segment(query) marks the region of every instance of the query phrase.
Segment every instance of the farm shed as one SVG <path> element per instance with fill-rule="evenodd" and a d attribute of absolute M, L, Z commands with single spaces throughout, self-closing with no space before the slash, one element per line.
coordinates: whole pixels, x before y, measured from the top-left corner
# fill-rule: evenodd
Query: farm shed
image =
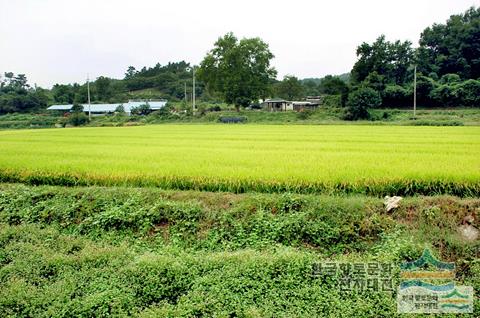
<path fill-rule="evenodd" d="M 293 110 L 292 106 L 288 101 L 281 99 L 267 99 L 261 104 L 263 109 L 274 112 L 277 111 L 282 111 Z"/>
<path fill-rule="evenodd" d="M 320 104 L 318 105 L 322 104 L 323 98 L 323 96 L 307 96 L 305 100 L 305 101 Z"/>
<path fill-rule="evenodd" d="M 307 110 L 313 110 L 317 108 L 321 103 L 314 101 L 288 101 L 281 99 L 266 99 L 262 104 L 262 106 L 265 110 L 274 112 L 279 111 L 284 111 L 293 110 L 298 111 Z"/>
<path fill-rule="evenodd" d="M 314 110 L 319 107 L 319 103 L 318 102 L 304 101 L 293 101 L 292 103 L 291 101 L 292 107 L 292 109 L 296 111 L 310 110 Z"/>
<path fill-rule="evenodd" d="M 167 101 L 164 100 L 160 101 L 129 101 L 126 103 L 102 104 L 90 104 L 90 112 L 94 115 L 101 115 L 110 113 L 114 113 L 118 106 L 123 106 L 126 113 L 129 114 L 131 113 L 131 109 L 138 107 L 145 104 L 149 105 L 152 110 L 158 110 L 162 108 L 166 105 Z M 55 110 L 69 112 L 73 106 L 72 104 L 66 104 L 62 105 L 53 105 L 47 108 L 47 110 Z M 82 104 L 84 112 L 87 113 L 89 112 L 89 104 Z"/>

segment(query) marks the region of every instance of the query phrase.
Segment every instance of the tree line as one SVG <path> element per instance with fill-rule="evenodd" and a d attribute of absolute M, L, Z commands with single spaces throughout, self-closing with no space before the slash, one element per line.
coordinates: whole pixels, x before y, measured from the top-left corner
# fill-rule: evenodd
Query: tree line
<path fill-rule="evenodd" d="M 181 100 L 192 95 L 192 68 L 197 72 L 196 96 L 204 100 L 220 100 L 233 105 L 238 109 L 269 97 L 279 97 L 290 100 L 299 99 L 309 95 L 339 95 L 338 103 L 346 108 L 347 119 L 364 118 L 368 116 L 368 107 L 405 107 L 412 104 L 414 67 L 417 66 L 417 99 L 420 106 L 430 107 L 441 106 L 480 106 L 480 8 L 472 7 L 464 13 L 452 16 L 443 24 L 435 24 L 427 28 L 421 33 L 419 47 L 415 49 L 409 41 L 388 41 L 383 34 L 372 43 L 361 43 L 356 50 L 357 60 L 350 73 L 339 76 L 329 75 L 321 79 L 299 79 L 292 75 L 287 75 L 280 81 L 276 79 L 277 73 L 271 62 L 274 56 L 267 43 L 259 38 L 238 39 L 232 32 L 218 39 L 198 67 L 184 61 L 151 67 L 138 70 L 131 66 L 127 68 L 123 79 L 116 79 L 100 76 L 91 83 L 91 102 L 122 102 L 131 98 L 165 98 L 171 100 Z M 0 80 L 0 113 L 34 111 L 45 108 L 48 103 L 87 103 L 87 84 L 56 84 L 49 90 L 29 86 L 24 74 L 6 73 Z"/>
<path fill-rule="evenodd" d="M 101 76 L 90 83 L 90 94 L 92 103 L 120 103 L 130 99 L 157 99 L 180 100 L 184 98 L 186 92 L 188 96 L 192 96 L 192 79 L 191 64 L 182 61 L 163 65 L 158 64 L 150 68 L 144 67 L 138 70 L 131 66 L 127 68 L 123 79 L 117 79 Z M 25 75 L 6 72 L 0 79 L 0 114 L 19 112 L 34 112 L 44 109 L 50 104 L 82 104 L 87 103 L 87 83 L 56 84 L 49 90 L 30 86 Z M 196 86 L 196 96 L 205 96 L 203 85 L 200 81 Z"/>
<path fill-rule="evenodd" d="M 185 95 L 185 89 L 189 95 L 191 95 L 192 77 L 190 64 L 184 61 L 162 65 L 158 63 L 153 67 L 148 68 L 144 67 L 139 70 L 132 66 L 127 67 L 124 78 L 120 80 L 101 76 L 91 83 L 90 89 L 92 102 L 105 102 L 110 103 L 123 102 L 128 99 L 137 97 L 142 98 L 152 98 L 183 99 Z M 86 84 L 80 85 L 76 83 L 72 85 L 57 84 L 52 87 L 52 98 L 55 103 L 83 103 L 87 102 L 87 88 Z M 203 88 L 201 82 L 196 88 L 196 93 L 199 97 L 203 92 Z"/>
<path fill-rule="evenodd" d="M 15 74 L 11 72 L 7 72 L 0 76 L 0 114 L 9 113 L 38 111 L 43 109 L 47 106 L 48 98 L 47 91 L 38 87 L 31 87 L 27 82 L 27 77 L 23 74 Z"/>
<path fill-rule="evenodd" d="M 414 70 L 417 66 L 416 96 L 419 105 L 428 107 L 445 106 L 480 106 L 480 8 L 471 8 L 462 14 L 452 15 L 445 24 L 436 24 L 425 29 L 421 34 L 418 48 L 414 49 L 409 41 L 401 41 L 389 42 L 382 34 L 373 44 L 363 43 L 357 48 L 357 55 L 358 59 L 351 71 L 351 92 L 347 101 L 351 118 L 363 118 L 368 117 L 367 107 L 402 107 L 412 104 L 414 88 Z"/>
<path fill-rule="evenodd" d="M 356 53 L 358 58 L 351 71 L 349 81 L 335 76 L 328 76 L 319 81 L 309 80 L 301 81 L 294 76 L 288 75 L 280 82 L 274 80 L 276 72 L 269 64 L 273 56 L 267 44 L 258 38 L 238 40 L 230 33 L 219 39 L 201 64 L 199 73 L 208 90 L 220 92 L 226 101 L 234 104 L 238 107 L 245 106 L 256 99 L 274 95 L 292 100 L 307 95 L 326 94 L 341 95 L 341 104 L 348 107 L 347 119 L 364 118 L 368 116 L 368 107 L 404 107 L 412 104 L 414 68 L 418 66 L 417 79 L 417 99 L 420 106 L 480 106 L 480 8 L 472 8 L 463 13 L 451 16 L 445 24 L 435 24 L 422 32 L 418 49 L 414 49 L 411 42 L 398 40 L 394 42 L 387 41 L 384 35 L 379 36 L 374 43 L 363 43 L 358 46 Z"/>

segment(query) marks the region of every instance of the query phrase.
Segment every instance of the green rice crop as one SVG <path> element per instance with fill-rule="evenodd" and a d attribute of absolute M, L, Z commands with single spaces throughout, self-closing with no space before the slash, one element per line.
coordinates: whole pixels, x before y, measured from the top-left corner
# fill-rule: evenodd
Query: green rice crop
<path fill-rule="evenodd" d="M 242 192 L 252 191 L 265 192 L 333 193 L 400 194 L 406 195 L 448 193 L 463 196 L 480 196 L 480 127 L 430 127 L 331 125 L 326 126 L 300 125 L 158 125 L 136 127 L 52 129 L 36 130 L 0 131 L 0 181 L 66 185 L 113 185 L 156 186 L 166 188 Z"/>

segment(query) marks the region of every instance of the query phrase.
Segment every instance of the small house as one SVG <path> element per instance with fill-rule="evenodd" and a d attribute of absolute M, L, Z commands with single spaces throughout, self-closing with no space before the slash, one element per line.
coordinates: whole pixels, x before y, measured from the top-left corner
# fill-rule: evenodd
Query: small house
<path fill-rule="evenodd" d="M 318 102 L 306 101 L 293 101 L 291 102 L 292 106 L 292 109 L 296 111 L 313 110 L 317 109 L 318 108 L 320 104 Z"/>
<path fill-rule="evenodd" d="M 273 112 L 282 111 L 293 110 L 292 104 L 289 102 L 283 99 L 268 99 L 261 103 L 263 109 Z"/>

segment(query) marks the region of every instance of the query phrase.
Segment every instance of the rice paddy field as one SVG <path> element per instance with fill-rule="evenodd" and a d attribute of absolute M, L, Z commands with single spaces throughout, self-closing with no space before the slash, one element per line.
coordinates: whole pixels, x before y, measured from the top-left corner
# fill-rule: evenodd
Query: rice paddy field
<path fill-rule="evenodd" d="M 480 127 L 436 127 L 333 125 L 324 126 L 290 125 L 157 125 L 153 126 L 0 131 L 0 180 L 6 182 L 22 182 L 32 184 L 71 185 L 116 185 L 153 186 L 165 188 L 241 192 L 276 192 L 287 191 L 305 193 L 336 192 L 376 194 L 452 194 L 462 196 L 475 196 L 480 194 Z"/>

